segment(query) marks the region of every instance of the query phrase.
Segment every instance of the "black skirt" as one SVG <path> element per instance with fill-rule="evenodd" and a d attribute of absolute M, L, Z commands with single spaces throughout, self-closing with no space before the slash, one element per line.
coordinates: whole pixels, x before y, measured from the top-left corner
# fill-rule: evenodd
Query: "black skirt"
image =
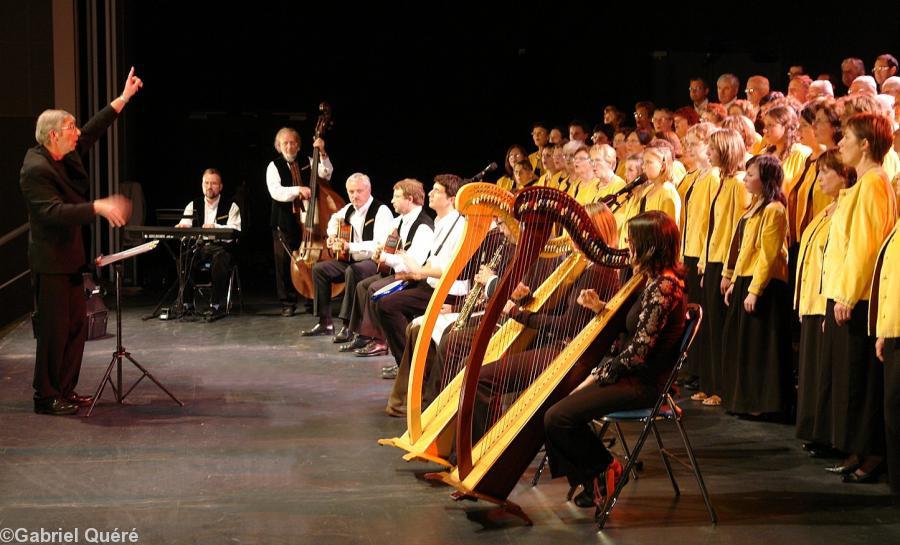
<path fill-rule="evenodd" d="M 860 455 L 884 455 L 884 402 L 883 365 L 875 358 L 874 339 L 867 334 L 868 301 L 859 301 L 853 308 L 850 321 L 839 328 L 834 319 L 834 301 L 829 300 L 827 305 L 822 357 L 823 364 L 832 369 L 832 431 L 831 444 L 839 450 Z"/>
<path fill-rule="evenodd" d="M 684 256 L 684 262 L 686 273 L 685 282 L 688 302 L 691 303 L 702 305 L 702 289 L 700 285 L 700 277 L 697 271 L 697 266 L 700 258 Z M 685 371 L 688 375 L 695 376 L 700 376 L 701 363 L 707 358 L 703 344 L 703 332 L 701 328 L 687 356 L 685 367 Z"/>
<path fill-rule="evenodd" d="M 771 280 L 758 298 L 755 311 L 751 314 L 744 309 L 744 302 L 753 277 L 742 276 L 736 278 L 723 328 L 722 342 L 724 375 L 724 388 L 723 405 L 732 413 L 778 413 L 788 409 L 792 391 L 789 321 L 793 315 L 789 307 L 789 297 L 786 283 L 779 280 Z"/>
<path fill-rule="evenodd" d="M 887 440 L 887 465 L 892 493 L 900 496 L 900 338 L 889 338 L 885 340 L 884 357 L 884 368 L 885 396 L 884 408 L 885 420 L 885 433 Z"/>
<path fill-rule="evenodd" d="M 802 318 L 799 351 L 799 375 L 796 432 L 798 438 L 822 444 L 830 444 L 831 436 L 831 369 L 825 367 L 821 354 L 824 336 L 822 329 L 825 318 L 820 315 L 807 315 Z"/>
<path fill-rule="evenodd" d="M 707 263 L 703 278 L 703 285 L 701 293 L 701 303 L 704 315 L 701 327 L 701 334 L 702 342 L 698 343 L 701 351 L 705 356 L 701 363 L 699 371 L 700 383 L 700 389 L 708 395 L 721 395 L 723 383 L 722 366 L 722 327 L 727 309 L 720 291 L 721 277 L 723 263 Z"/>

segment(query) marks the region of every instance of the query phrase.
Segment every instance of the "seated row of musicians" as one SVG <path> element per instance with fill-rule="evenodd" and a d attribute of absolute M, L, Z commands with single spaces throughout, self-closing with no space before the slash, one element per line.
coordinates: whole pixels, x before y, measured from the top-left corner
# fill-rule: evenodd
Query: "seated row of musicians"
<path fill-rule="evenodd" d="M 327 245 L 336 253 L 349 249 L 349 259 L 322 260 L 313 267 L 318 324 L 313 328 L 301 333 L 305 336 L 330 335 L 334 333 L 330 305 L 333 284 L 345 282 L 340 316 L 344 326 L 333 337 L 334 343 L 348 343 L 340 347 L 342 351 L 354 351 L 359 355 L 378 355 L 386 353 L 389 347 L 398 359 L 403 352 L 403 333 L 408 321 L 424 312 L 438 279 L 460 243 L 465 221 L 455 209 L 455 195 L 462 183 L 461 177 L 449 174 L 437 176 L 429 195 L 429 207 L 437 214 L 434 221 L 423 211 L 424 189 L 419 181 L 408 179 L 395 183 L 392 203 L 399 217 L 393 218 L 386 206 L 371 198 L 371 186 L 366 175 L 356 174 L 348 179 L 347 188 L 351 203 L 332 217 L 329 223 Z M 403 289 L 372 301 L 375 292 L 399 280 L 406 282 Z M 400 246 L 395 253 L 383 250 L 391 232 L 395 234 Z M 349 242 L 338 237 L 341 220 L 351 225 Z M 394 274 L 378 273 L 378 265 L 393 270 Z"/>
<path fill-rule="evenodd" d="M 425 191 L 422 183 L 413 179 L 404 179 L 394 184 L 391 204 L 398 215 L 393 221 L 390 241 L 380 245 L 373 259 L 379 266 L 379 272 L 357 284 L 355 294 L 345 294 L 345 298 L 352 297 L 352 307 L 348 329 L 335 337 L 334 342 L 343 344 L 340 348 L 340 352 L 351 352 L 359 356 L 374 356 L 387 354 L 387 347 L 384 335 L 373 325 L 369 310 L 372 294 L 395 281 L 393 273 L 407 271 L 406 259 L 418 264 L 424 264 L 431 250 L 434 238 L 434 221 L 424 210 Z"/>
<path fill-rule="evenodd" d="M 223 183 L 221 173 L 213 168 L 207 168 L 202 175 L 202 186 L 203 198 L 196 198 L 185 207 L 182 219 L 175 227 L 182 228 L 197 227 L 241 230 L 241 217 L 238 205 L 229 198 L 222 196 Z M 190 269 L 193 278 L 197 278 L 199 269 L 209 266 L 212 284 L 212 298 L 209 309 L 205 313 L 208 319 L 215 319 L 222 316 L 225 311 L 227 292 L 233 261 L 233 241 L 226 240 L 200 241 L 195 253 L 191 256 Z M 188 303 L 192 301 L 191 292 L 187 291 L 184 295 Z M 190 282 L 187 290 L 191 289 Z"/>

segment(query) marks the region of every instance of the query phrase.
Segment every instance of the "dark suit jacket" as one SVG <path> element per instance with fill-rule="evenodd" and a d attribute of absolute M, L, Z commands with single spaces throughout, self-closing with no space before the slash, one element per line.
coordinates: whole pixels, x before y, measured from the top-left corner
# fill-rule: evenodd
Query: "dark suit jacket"
<path fill-rule="evenodd" d="M 76 149 L 65 156 L 61 162 L 54 161 L 49 152 L 42 144 L 29 149 L 26 153 L 20 173 L 20 187 L 27 206 L 30 225 L 29 248 L 29 259 L 32 271 L 41 274 L 67 274 L 79 272 L 85 265 L 85 254 L 81 227 L 93 221 L 94 217 L 93 205 L 89 200 L 90 181 L 83 160 L 90 148 L 116 119 L 117 113 L 108 105 L 83 126 Z"/>

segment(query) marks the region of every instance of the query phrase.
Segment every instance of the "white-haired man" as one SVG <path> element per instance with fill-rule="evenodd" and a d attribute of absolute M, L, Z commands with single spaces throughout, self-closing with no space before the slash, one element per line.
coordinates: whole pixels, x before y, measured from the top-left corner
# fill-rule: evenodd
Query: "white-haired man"
<path fill-rule="evenodd" d="M 301 145 L 299 133 L 291 127 L 284 127 L 277 132 L 274 144 L 278 156 L 269 163 L 266 173 L 266 182 L 272 201 L 270 225 L 272 231 L 275 266 L 276 292 L 281 303 L 283 316 L 292 316 L 296 310 L 297 293 L 290 278 L 291 257 L 286 249 L 294 250 L 298 248 L 301 234 L 297 218 L 298 212 L 307 208 L 310 191 L 306 177 L 303 172 L 311 167 L 299 164 L 297 160 Z M 319 150 L 318 178 L 325 180 L 330 180 L 334 168 L 325 150 L 325 142 L 319 137 L 313 142 L 313 147 Z M 312 158 L 308 158 L 308 164 L 312 164 Z"/>
<path fill-rule="evenodd" d="M 320 261 L 313 266 L 312 276 L 315 289 L 314 312 L 318 319 L 317 325 L 300 333 L 305 336 L 334 335 L 331 307 L 332 284 L 345 283 L 343 302 L 339 317 L 343 322 L 343 328 L 336 337 L 345 338 L 349 335 L 346 328 L 349 323 L 357 283 L 376 273 L 378 264 L 372 260 L 379 243 L 385 241 L 392 228 L 393 215 L 386 205 L 372 196 L 370 178 L 362 173 L 354 173 L 346 180 L 346 189 L 350 202 L 330 217 L 327 229 L 327 246 L 336 254 L 344 250 L 349 250 L 349 260 L 332 260 Z M 347 242 L 338 237 L 341 221 L 351 226 L 351 240 Z"/>
<path fill-rule="evenodd" d="M 728 73 L 720 75 L 717 81 L 717 94 L 719 103 L 723 105 L 727 110 L 737 98 L 739 90 L 740 81 L 734 74 Z"/>
<path fill-rule="evenodd" d="M 832 84 L 829 80 L 816 80 L 811 83 L 807 95 L 807 101 L 811 101 L 823 97 L 834 98 L 834 92 Z"/>
<path fill-rule="evenodd" d="M 20 174 L 20 187 L 27 207 L 30 227 L 28 254 L 36 296 L 35 328 L 37 340 L 34 377 L 34 411 L 39 414 L 64 415 L 76 413 L 79 406 L 88 406 L 93 398 L 78 395 L 75 391 L 82 361 L 87 330 L 83 275 L 86 265 L 82 228 L 100 215 L 116 228 L 124 225 L 130 216 L 131 202 L 118 195 L 89 201 L 90 181 L 84 160 L 90 147 L 106 132 L 142 84 L 132 68 L 120 95 L 79 129 L 73 115 L 62 110 L 46 110 L 37 118 L 35 135 L 38 145 L 26 151 Z"/>

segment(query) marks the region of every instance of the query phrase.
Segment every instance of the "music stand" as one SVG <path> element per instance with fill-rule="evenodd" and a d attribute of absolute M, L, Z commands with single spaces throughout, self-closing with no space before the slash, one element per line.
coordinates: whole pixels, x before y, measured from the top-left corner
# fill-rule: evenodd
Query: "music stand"
<path fill-rule="evenodd" d="M 112 387 L 117 402 L 122 405 L 124 400 L 146 376 L 179 405 L 183 407 L 184 403 L 179 400 L 167 389 L 145 368 L 136 361 L 125 349 L 122 343 L 122 264 L 124 260 L 147 252 L 156 248 L 159 241 L 152 241 L 109 256 L 100 256 L 95 260 L 98 268 L 112 264 L 115 272 L 116 306 L 117 323 L 116 328 L 116 350 L 113 354 L 110 362 L 96 390 L 90 406 L 85 416 L 89 418 L 107 383 Z M 125 358 L 141 371 L 141 375 L 131 386 L 128 391 L 123 393 L 122 376 L 122 366 L 123 358 Z M 117 381 L 113 382 L 111 375 L 114 365 L 117 371 Z"/>

